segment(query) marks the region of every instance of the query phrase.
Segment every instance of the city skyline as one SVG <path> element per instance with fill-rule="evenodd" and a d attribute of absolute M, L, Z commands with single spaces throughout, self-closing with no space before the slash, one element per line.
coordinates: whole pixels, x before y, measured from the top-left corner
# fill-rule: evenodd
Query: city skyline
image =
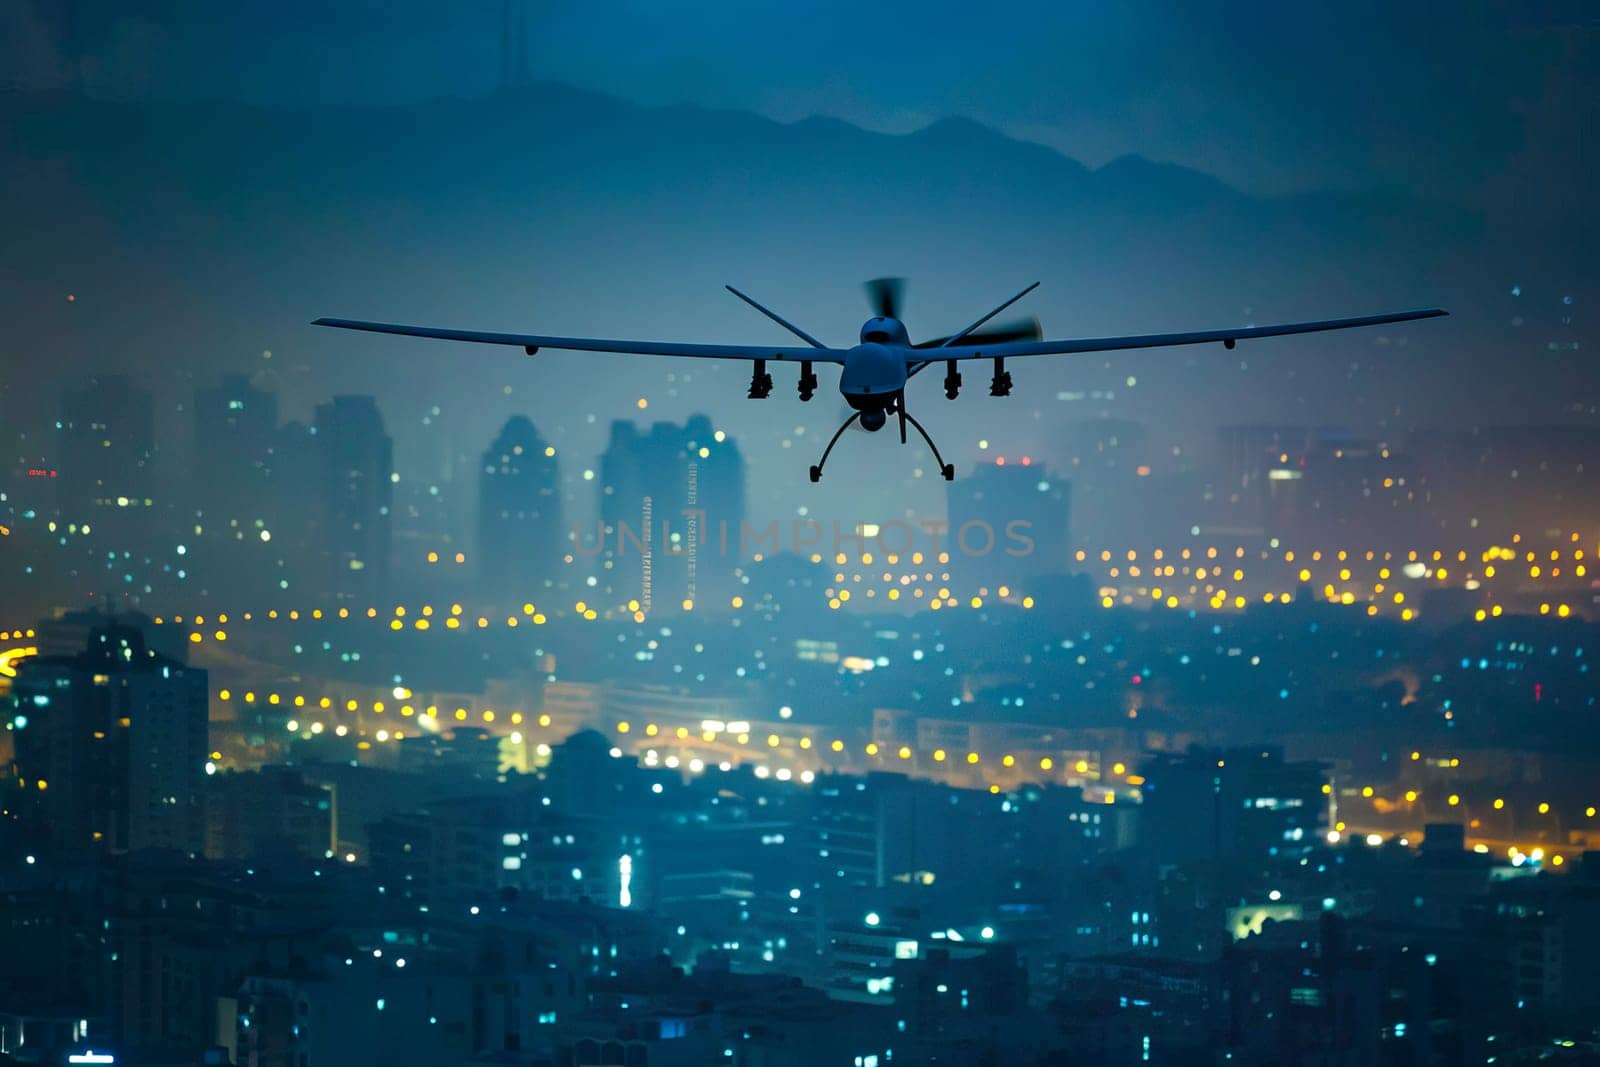
<path fill-rule="evenodd" d="M 812 6 L 467 4 L 18 0 L 0 18 L 0 614 L 0 1064 L 131 1067 L 895 1067 L 952 1064 L 1400 1067 L 1600 1062 L 1600 688 L 1600 376 L 1593 367 L 1596 213 L 1590 182 L 1600 21 L 1568 0 L 1431 9 L 1076 4 Z M 918 350 L 1036 279 L 964 366 L 926 367 Z M 315 324 L 429 323 L 421 338 Z M 908 410 L 926 430 L 902 446 L 890 418 Z M 1284 333 L 1364 314 L 1362 329 Z"/>

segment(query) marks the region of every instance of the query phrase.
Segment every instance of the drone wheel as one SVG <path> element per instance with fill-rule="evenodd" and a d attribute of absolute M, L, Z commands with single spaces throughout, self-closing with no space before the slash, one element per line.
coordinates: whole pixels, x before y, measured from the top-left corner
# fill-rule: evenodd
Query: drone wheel
<path fill-rule="evenodd" d="M 945 464 L 941 469 L 941 474 L 945 481 L 954 481 L 954 464 Z"/>
<path fill-rule="evenodd" d="M 809 478 L 811 482 L 816 483 L 820 481 L 822 471 L 820 467 L 816 465 L 812 465 L 809 469 Z"/>

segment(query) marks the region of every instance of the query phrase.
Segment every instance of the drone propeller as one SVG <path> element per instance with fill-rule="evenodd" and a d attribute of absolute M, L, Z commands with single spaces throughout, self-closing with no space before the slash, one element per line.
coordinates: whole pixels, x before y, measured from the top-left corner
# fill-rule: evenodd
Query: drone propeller
<path fill-rule="evenodd" d="M 1041 326 L 1037 318 L 1028 318 L 972 331 L 956 341 L 952 347 L 965 347 L 1021 341 L 1037 341 L 1043 339 Z M 914 344 L 913 349 L 923 350 L 943 347 L 950 338 L 946 336 Z"/>
<path fill-rule="evenodd" d="M 896 277 L 886 277 L 870 280 L 864 284 L 871 305 L 876 315 L 885 318 L 899 318 L 899 310 L 903 302 L 905 279 Z"/>

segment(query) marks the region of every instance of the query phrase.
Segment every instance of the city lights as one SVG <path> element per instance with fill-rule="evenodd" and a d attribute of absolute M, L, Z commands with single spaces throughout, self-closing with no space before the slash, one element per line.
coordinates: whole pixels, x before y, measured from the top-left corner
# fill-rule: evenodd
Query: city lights
<path fill-rule="evenodd" d="M 1027 28 L 922 10 L 912 25 L 744 10 L 736 19 L 534 7 L 508 0 L 431 32 L 360 33 L 350 20 L 281 20 L 241 35 L 213 18 L 142 30 L 97 9 L 23 19 L 25 62 L 10 79 L 11 343 L 0 388 L 0 540 L 6 572 L 0 629 L 0 1059 L 79 1064 L 357 1059 L 589 1062 L 1266 1062 L 1582 1059 L 1600 1000 L 1586 979 L 1600 828 L 1593 761 L 1600 484 L 1588 118 L 1592 27 L 1580 19 L 1307 12 L 1213 19 L 1237 40 L 1170 18 L 1142 37 L 1108 11 L 1031 11 Z M 559 82 L 606 52 L 627 83 L 604 98 Z M 660 59 L 727 75 L 677 88 Z"/>

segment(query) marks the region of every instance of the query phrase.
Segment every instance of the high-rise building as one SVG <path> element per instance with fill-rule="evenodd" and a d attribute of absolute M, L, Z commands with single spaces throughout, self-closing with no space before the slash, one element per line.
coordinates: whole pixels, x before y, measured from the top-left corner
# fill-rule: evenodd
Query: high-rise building
<path fill-rule="evenodd" d="M 971 474 L 947 485 L 948 532 L 946 536 L 952 569 L 961 577 L 993 585 L 1012 584 L 1040 576 L 1066 574 L 1071 564 L 1069 536 L 1070 500 L 1068 481 L 1053 475 L 1042 463 L 1028 462 L 978 464 Z"/>
<path fill-rule="evenodd" d="M 565 548 L 565 532 L 562 527 L 559 464 L 556 454 L 525 416 L 510 418 L 482 458 L 479 484 L 477 569 L 483 590 L 492 597 L 513 600 L 531 597 L 554 582 Z"/>
<path fill-rule="evenodd" d="M 390 526 L 392 491 L 392 444 L 373 396 L 336 396 L 331 403 L 318 405 L 313 426 L 320 462 L 320 511 L 324 546 L 331 564 L 328 592 L 336 599 L 370 606 L 386 593 L 390 558 Z"/>
<path fill-rule="evenodd" d="M 1434 491 L 1411 458 L 1382 441 L 1363 439 L 1338 426 L 1300 427 L 1263 425 L 1222 427 L 1218 435 L 1221 476 L 1212 516 L 1220 528 L 1286 537 L 1297 543 L 1315 543 L 1332 535 L 1416 535 L 1428 526 L 1427 509 Z"/>
<path fill-rule="evenodd" d="M 1219 750 L 1195 748 L 1184 754 L 1158 756 L 1144 770 L 1146 781 L 1140 813 L 1140 846 L 1164 862 L 1228 861 L 1304 854 L 1322 841 L 1328 809 L 1322 786 L 1326 780 L 1326 765 L 1310 761 L 1286 762 L 1280 749 L 1269 747 Z"/>
<path fill-rule="evenodd" d="M 253 519 L 260 516 L 277 425 L 277 395 L 254 387 L 245 375 L 226 375 L 218 387 L 198 389 L 195 397 L 193 471 L 198 504 L 207 513 L 228 518 Z"/>
<path fill-rule="evenodd" d="M 204 822 L 202 789 L 208 737 L 208 674 L 149 649 L 139 628 L 109 617 L 90 632 L 84 648 L 76 654 L 32 657 L 20 665 L 12 687 L 19 709 L 14 719 L 15 775 L 34 795 L 54 843 L 61 848 L 123 851 L 154 847 L 196 852 L 203 844 Z"/>
<path fill-rule="evenodd" d="M 696 414 L 681 427 L 660 421 L 643 433 L 629 421 L 613 422 L 609 445 L 601 459 L 603 544 L 587 544 L 590 556 L 598 547 L 609 595 L 620 603 L 637 600 L 642 610 L 675 610 L 687 603 L 724 603 L 733 590 L 740 563 L 740 530 L 745 518 L 744 463 L 737 447 L 703 415 Z"/>
<path fill-rule="evenodd" d="M 249 511 L 258 511 L 270 533 L 269 552 L 260 557 L 276 562 L 276 566 L 238 568 L 228 581 L 225 566 L 211 566 L 219 586 L 234 585 L 237 595 L 257 603 L 264 596 L 277 597 L 286 589 L 298 594 L 308 590 L 318 597 L 330 592 L 324 576 L 329 572 L 323 485 L 328 466 L 315 428 L 294 420 L 275 429 L 263 462 L 263 495 Z M 229 530 L 224 536 L 260 537 L 249 514 L 220 524 Z M 198 548 L 203 553 L 208 552 L 207 537 Z M 228 545 L 221 546 L 234 560 Z M 214 553 L 219 546 L 212 544 L 208 549 Z"/>
<path fill-rule="evenodd" d="M 155 452 L 153 400 L 151 394 L 120 374 L 93 376 L 85 387 L 64 392 L 58 421 L 60 486 L 59 491 L 63 506 L 74 508 L 97 507 L 143 507 L 154 491 L 151 470 Z"/>
<path fill-rule="evenodd" d="M 306 779 L 294 768 L 273 765 L 256 771 L 223 773 L 208 780 L 205 853 L 208 858 L 243 860 L 297 857 L 319 859 L 338 846 L 335 837 L 334 790 Z"/>
<path fill-rule="evenodd" d="M 1053 453 L 1059 464 L 1059 474 L 1071 482 L 1080 538 L 1092 544 L 1131 542 L 1141 527 L 1141 518 L 1155 507 L 1171 508 L 1170 496 L 1155 489 L 1151 482 L 1159 453 L 1147 426 L 1128 418 L 1100 417 L 1064 422 L 1053 428 Z M 1006 455 L 1007 466 L 1020 461 L 1016 455 Z"/>
<path fill-rule="evenodd" d="M 408 464 L 394 491 L 391 526 L 391 556 L 398 571 L 391 576 L 408 589 L 430 589 L 443 593 L 439 581 L 458 590 L 461 571 L 431 564 L 453 563 L 458 553 L 464 562 L 476 553 L 467 551 L 473 532 L 473 516 L 464 505 L 477 456 L 457 447 L 458 431 L 452 429 L 438 404 L 429 404 L 419 416 L 397 416 L 394 421 L 407 423 Z"/>
<path fill-rule="evenodd" d="M 1258 530 L 1276 525 L 1283 514 L 1292 513 L 1308 455 L 1312 449 L 1312 434 L 1308 427 L 1271 425 L 1232 425 L 1220 427 L 1217 434 L 1217 458 L 1218 478 L 1215 490 L 1214 520 L 1226 528 Z"/>

